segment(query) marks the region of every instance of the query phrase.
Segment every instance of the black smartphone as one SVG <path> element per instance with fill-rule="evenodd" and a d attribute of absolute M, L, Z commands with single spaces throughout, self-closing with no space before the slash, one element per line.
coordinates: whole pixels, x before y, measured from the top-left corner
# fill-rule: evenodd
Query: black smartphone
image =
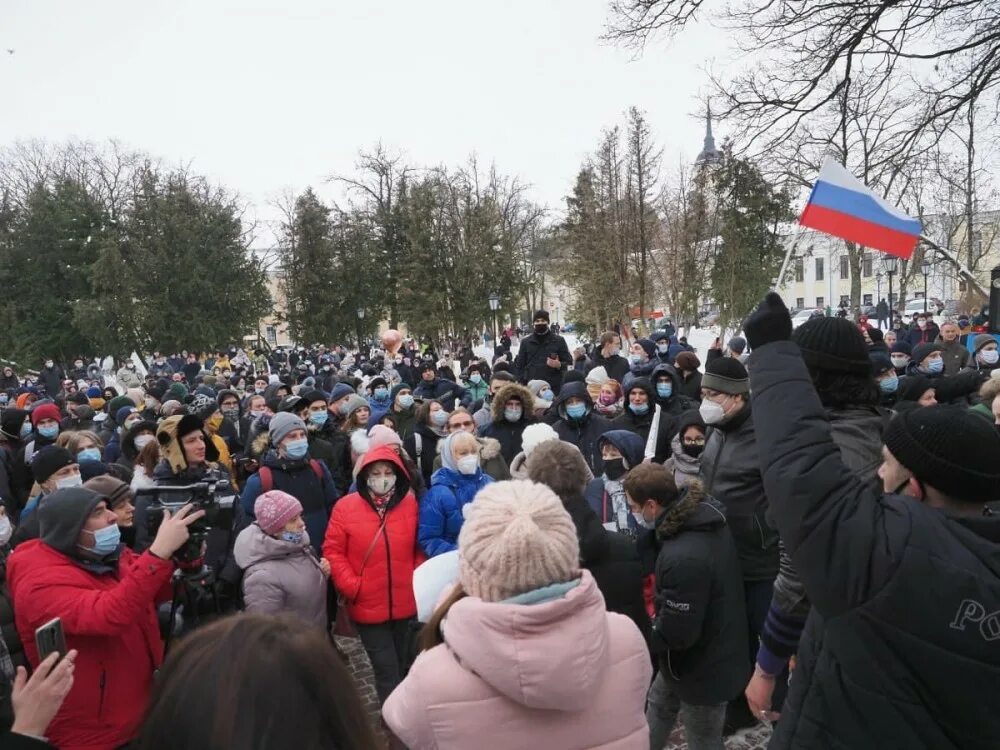
<path fill-rule="evenodd" d="M 35 636 L 39 662 L 43 661 L 49 655 L 55 651 L 59 654 L 60 659 L 66 654 L 67 650 L 63 628 L 60 618 L 54 618 L 35 630 Z"/>

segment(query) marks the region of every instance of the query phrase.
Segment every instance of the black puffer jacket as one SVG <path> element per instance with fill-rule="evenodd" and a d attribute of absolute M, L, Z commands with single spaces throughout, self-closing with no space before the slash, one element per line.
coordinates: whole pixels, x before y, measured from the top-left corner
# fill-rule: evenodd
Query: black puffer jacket
<path fill-rule="evenodd" d="M 749 369 L 760 450 L 760 465 L 772 515 L 812 603 L 785 706 L 771 746 L 781 748 L 995 748 L 1000 731 L 1000 714 L 995 709 L 995 687 L 1000 679 L 1000 654 L 995 627 L 1000 604 L 1000 516 L 957 516 L 909 498 L 883 494 L 880 488 L 857 477 L 844 463 L 797 346 L 785 341 L 760 346 L 752 355 Z"/>
<path fill-rule="evenodd" d="M 773 580 L 778 571 L 778 534 L 770 525 L 767 517 L 768 501 L 761 476 L 758 444 L 749 402 L 743 409 L 732 416 L 726 423 L 709 428 L 701 464 L 701 472 L 706 492 L 725 506 L 728 527 L 736 544 L 745 581 Z"/>
<path fill-rule="evenodd" d="M 514 364 L 515 375 L 522 384 L 526 384 L 531 380 L 545 380 L 556 394 L 562 385 L 563 372 L 574 365 L 564 338 L 550 330 L 545 335 L 534 333 L 522 340 Z M 546 364 L 548 355 L 556 355 L 560 361 L 560 369 L 553 369 Z"/>
<path fill-rule="evenodd" d="M 603 461 L 598 445 L 598 438 L 606 432 L 614 428 L 611 421 L 596 413 L 593 408 L 593 401 L 587 391 L 585 383 L 573 382 L 566 385 L 559 394 L 552 407 L 559 415 L 559 419 L 552 425 L 560 439 L 577 446 L 593 474 L 598 477 L 603 471 Z M 566 414 L 565 401 L 574 396 L 583 399 L 587 407 L 587 412 L 581 420 L 570 419 Z"/>
<path fill-rule="evenodd" d="M 655 611 L 650 646 L 659 659 L 660 669 L 666 679 L 677 684 L 681 700 L 694 705 L 707 705 L 725 702 L 740 694 L 745 687 L 751 672 L 747 658 L 748 640 L 742 575 L 738 558 L 721 505 L 705 495 L 702 483 L 695 481 L 686 488 L 678 501 L 657 518 L 655 531 L 645 531 L 638 542 L 641 550 L 653 548 L 655 556 Z"/>

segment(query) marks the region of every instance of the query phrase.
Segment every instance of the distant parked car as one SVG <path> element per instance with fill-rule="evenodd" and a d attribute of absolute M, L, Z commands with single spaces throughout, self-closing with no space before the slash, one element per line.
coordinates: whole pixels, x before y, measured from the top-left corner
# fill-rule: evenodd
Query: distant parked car
<path fill-rule="evenodd" d="M 804 309 L 796 313 L 792 318 L 792 323 L 794 329 L 806 322 L 814 316 L 817 310 L 813 309 Z"/>

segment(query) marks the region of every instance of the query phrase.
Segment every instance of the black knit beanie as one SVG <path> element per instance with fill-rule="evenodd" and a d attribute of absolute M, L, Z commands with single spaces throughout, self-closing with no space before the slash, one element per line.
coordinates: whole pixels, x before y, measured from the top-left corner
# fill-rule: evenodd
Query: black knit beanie
<path fill-rule="evenodd" d="M 850 373 L 860 375 L 871 375 L 871 366 L 868 347 L 860 331 L 856 325 L 843 318 L 835 317 L 817 317 L 808 321 L 793 331 L 791 340 L 797 343 L 802 353 L 803 359 L 810 369 Z"/>
<path fill-rule="evenodd" d="M 901 464 L 910 471 L 917 480 L 943 493 L 953 500 L 981 503 L 1000 499 L 1000 432 L 988 422 L 965 408 L 952 406 L 931 406 L 901 413 L 890 422 L 884 435 L 885 446 Z"/>
<path fill-rule="evenodd" d="M 547 322 L 551 319 L 548 311 L 544 309 L 540 309 L 536 311 L 532 320 L 536 320 L 543 319 Z"/>
<path fill-rule="evenodd" d="M 911 356 L 912 361 L 918 364 L 922 363 L 925 358 L 934 352 L 939 352 L 943 351 L 943 346 L 937 343 L 929 342 L 920 344 L 919 344 L 913 348 Z"/>
<path fill-rule="evenodd" d="M 749 382 L 747 370 L 737 359 L 730 357 L 718 357 L 709 362 L 706 366 L 702 381 L 702 387 L 722 393 L 731 394 L 745 394 L 749 392 Z"/>
<path fill-rule="evenodd" d="M 918 401 L 923 394 L 929 389 L 934 388 L 934 382 L 929 378 L 919 375 L 908 375 L 900 380 L 897 392 L 897 397 L 898 401 Z"/>

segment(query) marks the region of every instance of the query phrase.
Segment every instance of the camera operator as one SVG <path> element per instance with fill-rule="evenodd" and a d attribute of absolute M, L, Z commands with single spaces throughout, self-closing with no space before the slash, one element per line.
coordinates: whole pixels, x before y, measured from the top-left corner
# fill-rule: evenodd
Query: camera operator
<path fill-rule="evenodd" d="M 39 661 L 34 635 L 35 628 L 60 617 L 68 648 L 77 650 L 73 686 L 48 730 L 48 741 L 60 748 L 117 748 L 129 742 L 136 735 L 152 686 L 153 674 L 162 662 L 163 650 L 155 608 L 156 601 L 170 599 L 170 582 L 175 566 L 170 558 L 189 540 L 188 526 L 200 518 L 202 511 L 191 513 L 188 505 L 172 517 L 167 512 L 149 549 L 140 556 L 121 544 L 116 514 L 109 509 L 107 498 L 84 487 L 56 490 L 39 507 L 40 538 L 23 543 L 7 560 L 7 577 L 15 604 L 16 625 L 30 663 L 37 668 Z"/>

